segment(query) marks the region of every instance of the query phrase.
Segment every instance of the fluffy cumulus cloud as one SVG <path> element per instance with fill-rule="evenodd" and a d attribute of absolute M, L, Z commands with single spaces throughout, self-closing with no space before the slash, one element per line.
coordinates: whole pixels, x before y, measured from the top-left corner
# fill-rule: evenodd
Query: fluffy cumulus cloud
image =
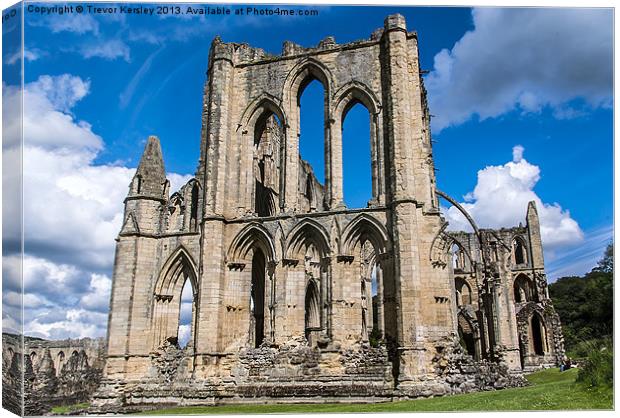
<path fill-rule="evenodd" d="M 114 239 L 122 225 L 123 201 L 135 169 L 111 164 L 96 164 L 95 159 L 104 146 L 104 140 L 93 132 L 90 124 L 78 118 L 71 112 L 75 105 L 90 93 L 89 80 L 66 74 L 58 76 L 42 76 L 37 80 L 24 86 L 23 157 L 24 224 L 25 254 L 23 258 L 18 254 L 21 230 L 17 221 L 3 229 L 3 245 L 17 253 L 3 257 L 3 330 L 16 332 L 20 329 L 22 296 L 25 334 L 55 339 L 105 335 L 111 285 L 111 274 L 114 252 Z M 3 86 L 3 119 L 13 121 L 2 126 L 11 139 L 3 144 L 4 162 L 16 161 L 11 170 L 19 174 L 21 127 L 19 123 L 20 93 L 16 87 Z M 19 198 L 14 198 L 4 205 L 4 219 L 19 219 Z M 19 196 L 18 177 L 3 175 L 3 187 L 15 197 Z M 188 181 L 190 176 L 170 173 L 173 190 Z"/>
<path fill-rule="evenodd" d="M 462 205 L 471 215 L 480 227 L 494 228 L 515 226 L 521 223 L 525 223 L 525 219 L 528 202 L 535 201 L 539 215 L 542 238 L 546 251 L 553 251 L 558 248 L 572 245 L 583 241 L 583 233 L 577 222 L 571 218 L 569 211 L 564 209 L 557 203 L 544 203 L 533 189 L 540 178 L 540 168 L 528 162 L 524 157 L 524 148 L 518 145 L 513 148 L 513 160 L 499 166 L 489 166 L 479 171 L 476 185 L 473 191 L 465 196 Z M 444 210 L 452 230 L 471 230 L 470 226 L 460 212 L 454 206 Z"/>
<path fill-rule="evenodd" d="M 590 108 L 611 107 L 613 79 L 613 13 L 608 9 L 506 8 L 478 8 L 473 10 L 474 29 L 466 33 L 450 50 L 444 49 L 434 57 L 434 70 L 427 76 L 426 85 L 429 91 L 430 108 L 436 116 L 433 120 L 433 129 L 438 130 L 465 122 L 476 115 L 481 119 L 495 117 L 515 109 L 525 113 L 539 112 L 549 106 L 557 118 L 568 118 L 580 116 Z"/>

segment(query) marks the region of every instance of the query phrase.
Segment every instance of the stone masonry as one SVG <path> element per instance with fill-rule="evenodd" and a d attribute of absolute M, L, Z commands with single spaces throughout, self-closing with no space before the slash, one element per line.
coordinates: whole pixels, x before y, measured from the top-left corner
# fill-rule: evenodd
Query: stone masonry
<path fill-rule="evenodd" d="M 538 218 L 533 202 L 527 209 L 526 225 L 497 231 L 478 229 L 471 219 L 473 233 L 448 233 L 439 208 L 439 197 L 461 206 L 436 189 L 429 114 L 418 58 L 417 33 L 408 31 L 403 16 L 392 15 L 368 39 L 340 45 L 330 36 L 311 49 L 286 41 L 281 55 L 273 56 L 246 44 L 225 43 L 218 37 L 212 42 L 203 104 L 201 154 L 195 177 L 171 195 L 158 138 L 150 137 L 125 201 L 124 223 L 117 239 L 104 377 L 93 403 L 95 411 L 163 404 L 212 404 L 230 402 L 368 402 L 499 388 L 523 384 L 521 370 L 556 364 L 563 354 L 561 327 L 547 292 Z M 372 196 L 366 208 L 347 208 L 343 202 L 342 123 L 349 109 L 360 102 L 370 113 Z M 299 157 L 299 98 L 307 83 L 317 79 L 325 89 L 325 184 L 319 183 L 310 166 Z M 181 290 L 188 279 L 193 291 L 191 338 L 186 348 L 178 346 Z"/>
<path fill-rule="evenodd" d="M 2 333 L 3 408 L 19 415 L 41 415 L 49 412 L 53 406 L 87 402 L 100 384 L 106 349 L 104 340 L 87 338 L 50 341 L 42 339 Z"/>

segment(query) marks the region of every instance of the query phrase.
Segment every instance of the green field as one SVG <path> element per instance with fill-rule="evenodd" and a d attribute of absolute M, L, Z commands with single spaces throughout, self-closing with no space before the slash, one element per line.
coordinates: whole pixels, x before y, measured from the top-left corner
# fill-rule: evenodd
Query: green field
<path fill-rule="evenodd" d="M 416 400 L 371 404 L 301 404 L 297 405 L 277 404 L 251 405 L 232 405 L 189 407 L 179 407 L 142 412 L 149 415 L 162 414 L 178 415 L 191 414 L 243 414 L 274 413 L 303 413 L 314 412 L 318 413 L 345 412 L 404 412 L 427 411 L 510 411 L 555 410 L 608 410 L 613 408 L 613 392 L 611 388 L 589 389 L 575 382 L 578 370 L 574 369 L 561 373 L 556 369 L 549 369 L 526 376 L 532 384 L 527 387 Z"/>

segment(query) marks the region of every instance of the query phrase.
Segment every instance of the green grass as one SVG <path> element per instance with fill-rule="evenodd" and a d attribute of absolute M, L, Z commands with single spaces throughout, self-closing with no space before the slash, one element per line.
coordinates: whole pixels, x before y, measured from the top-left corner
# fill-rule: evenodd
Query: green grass
<path fill-rule="evenodd" d="M 69 413 L 89 407 L 89 403 L 80 403 L 76 404 L 68 405 L 57 406 L 52 408 L 52 413 L 57 414 L 65 414 Z"/>
<path fill-rule="evenodd" d="M 532 385 L 527 387 L 449 396 L 427 399 L 369 404 L 300 404 L 296 405 L 284 404 L 237 405 L 179 407 L 141 412 L 148 415 L 165 414 L 175 415 L 196 414 L 302 413 L 355 412 L 404 412 L 427 411 L 515 411 L 548 410 L 608 410 L 613 408 L 613 392 L 611 388 L 589 389 L 583 385 L 575 383 L 577 368 L 560 374 L 559 369 L 548 369 L 526 376 Z"/>

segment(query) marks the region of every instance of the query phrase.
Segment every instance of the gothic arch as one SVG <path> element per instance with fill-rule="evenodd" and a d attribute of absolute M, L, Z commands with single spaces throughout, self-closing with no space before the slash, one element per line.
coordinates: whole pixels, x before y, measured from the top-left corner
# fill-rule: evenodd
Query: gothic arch
<path fill-rule="evenodd" d="M 462 243 L 454 237 L 450 235 L 445 231 L 448 225 L 447 221 L 442 226 L 438 233 L 435 236 L 431 244 L 430 253 L 430 260 L 435 265 L 441 265 L 443 268 L 452 262 L 451 256 L 452 246 L 457 245 L 468 261 L 473 270 L 475 264 L 469 251 L 467 251 Z"/>
<path fill-rule="evenodd" d="M 340 115 L 340 120 L 344 120 L 347 113 L 353 105 L 360 103 L 365 106 L 371 116 L 377 115 L 381 110 L 380 102 L 369 88 L 364 84 L 354 80 L 341 87 L 334 95 L 336 97 L 335 104 L 335 116 Z"/>
<path fill-rule="evenodd" d="M 528 247 L 524 239 L 521 235 L 515 235 L 512 240 L 512 260 L 515 265 L 520 265 L 528 263 Z"/>
<path fill-rule="evenodd" d="M 252 223 L 243 228 L 232 241 L 228 251 L 228 260 L 234 262 L 242 260 L 247 260 L 250 251 L 257 247 L 261 249 L 268 262 L 276 260 L 276 251 L 274 241 L 268 230 L 258 223 Z"/>
<path fill-rule="evenodd" d="M 462 260 L 458 262 L 463 264 L 457 267 L 462 270 L 466 270 L 467 265 L 473 266 L 471 254 L 466 250 L 464 245 L 457 239 L 453 237 L 449 237 L 451 238 L 451 242 L 448 248 L 448 252 L 452 252 L 453 247 L 456 246 L 458 250 L 463 256 Z"/>
<path fill-rule="evenodd" d="M 272 113 L 279 119 L 282 126 L 284 128 L 288 127 L 288 120 L 282 108 L 279 100 L 275 97 L 267 93 L 263 93 L 250 102 L 243 113 L 239 122 L 239 126 L 253 129 L 258 119 L 266 114 Z"/>
<path fill-rule="evenodd" d="M 303 248 L 313 245 L 319 252 L 320 257 L 326 257 L 331 253 L 329 235 L 319 223 L 310 219 L 304 219 L 290 231 L 287 236 L 286 253 L 286 258 L 296 258 Z"/>
<path fill-rule="evenodd" d="M 321 329 L 321 315 L 320 300 L 321 300 L 319 288 L 314 279 L 310 279 L 306 287 L 305 300 L 305 311 L 304 320 L 305 336 L 309 345 L 313 346 L 316 342 L 316 340 Z"/>
<path fill-rule="evenodd" d="M 349 223 L 345 228 L 342 234 L 341 253 L 345 255 L 353 254 L 355 247 L 362 244 L 364 241 L 369 240 L 373 246 L 376 253 L 381 254 L 387 253 L 389 249 L 388 247 L 389 243 L 388 234 L 385 228 L 378 220 L 371 216 L 366 214 L 361 214 Z"/>
<path fill-rule="evenodd" d="M 161 270 L 161 272 L 155 286 L 155 293 L 161 295 L 175 295 L 180 292 L 185 282 L 186 278 L 190 280 L 194 291 L 198 290 L 197 273 L 196 265 L 187 249 L 181 244 L 168 258 Z"/>
<path fill-rule="evenodd" d="M 298 104 L 300 94 L 304 89 L 307 83 L 315 79 L 322 83 L 327 96 L 330 97 L 332 88 L 334 84 L 331 72 L 322 62 L 312 58 L 307 58 L 299 63 L 290 70 L 284 83 L 282 96 L 285 103 L 294 98 Z"/>
<path fill-rule="evenodd" d="M 548 336 L 546 323 L 542 315 L 538 312 L 534 311 L 529 321 L 530 333 L 529 331 L 530 341 L 530 352 L 535 355 L 544 355 L 549 352 L 548 343 Z"/>
<path fill-rule="evenodd" d="M 234 162 L 237 166 L 239 186 L 237 192 L 237 197 L 240 202 L 244 202 L 246 211 L 259 212 L 261 217 L 275 214 L 276 208 L 283 205 L 283 200 L 276 202 L 276 196 L 280 194 L 280 199 L 283 199 L 283 181 L 285 169 L 285 152 L 284 152 L 289 124 L 288 117 L 282 108 L 282 101 L 264 91 L 247 105 L 238 123 L 237 134 L 239 143 L 237 156 Z M 262 146 L 262 138 L 271 122 L 277 129 L 277 134 L 271 134 L 266 138 L 275 139 L 280 143 L 269 145 L 270 151 L 268 155 L 269 164 L 263 167 L 264 171 L 258 168 L 264 156 L 261 152 Z M 257 210 L 257 206 L 261 206 L 261 210 Z M 265 184 L 266 178 L 271 179 Z"/>
<path fill-rule="evenodd" d="M 473 296 L 471 287 L 467 281 L 467 280 L 459 276 L 454 279 L 455 284 L 455 288 L 457 296 L 457 305 L 460 306 L 465 305 L 469 305 L 473 303 Z"/>
<path fill-rule="evenodd" d="M 201 190 L 201 184 L 196 178 L 192 178 L 187 182 L 188 188 L 189 199 L 186 200 L 190 202 L 190 214 L 189 229 L 193 232 L 197 231 L 199 223 L 199 218 L 201 215 L 199 212 L 199 206 Z"/>
<path fill-rule="evenodd" d="M 344 164 L 343 132 L 344 122 L 349 110 L 358 103 L 364 106 L 369 114 L 369 128 L 372 201 L 378 203 L 383 203 L 385 186 L 384 148 L 381 139 L 382 124 L 379 115 L 381 108 L 380 102 L 369 88 L 361 82 L 351 81 L 338 90 L 335 94 L 336 99 L 333 114 L 330 118 L 333 125 L 332 132 L 332 138 L 335 162 L 341 159 L 340 165 Z M 333 180 L 345 182 L 343 177 Z M 338 184 L 338 188 L 344 188 L 344 184 Z"/>
<path fill-rule="evenodd" d="M 159 347 L 166 339 L 178 345 L 178 334 L 179 330 L 182 290 L 188 279 L 193 291 L 192 303 L 191 340 L 195 333 L 196 326 L 195 307 L 198 291 L 197 269 L 191 256 L 185 247 L 180 245 L 169 257 L 163 267 L 155 286 L 153 304 L 151 342 L 153 348 Z"/>
<path fill-rule="evenodd" d="M 514 280 L 513 285 L 514 294 L 513 294 L 515 302 L 519 303 L 523 303 L 535 300 L 534 289 L 534 283 L 527 275 L 523 274 L 519 274 Z"/>

